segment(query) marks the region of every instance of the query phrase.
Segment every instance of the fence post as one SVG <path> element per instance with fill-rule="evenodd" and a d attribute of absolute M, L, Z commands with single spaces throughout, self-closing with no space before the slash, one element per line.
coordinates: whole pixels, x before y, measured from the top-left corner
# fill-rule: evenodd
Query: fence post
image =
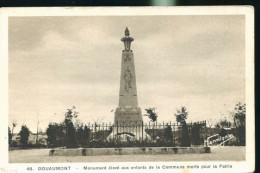
<path fill-rule="evenodd" d="M 207 132 L 208 132 L 206 124 L 206 119 L 205 122 L 205 128 L 206 138 L 206 140 L 208 136 Z"/>
<path fill-rule="evenodd" d="M 104 127 L 104 121 L 102 124 L 102 132 L 104 140 L 105 138 L 105 133 L 104 129 L 105 125 Z"/>
<path fill-rule="evenodd" d="M 93 123 L 91 127 L 92 127 L 92 140 L 94 140 L 94 130 Z"/>
<path fill-rule="evenodd" d="M 195 145 L 194 144 L 194 137 L 192 125 L 192 121 L 191 120 L 190 129 L 190 134 L 191 142 L 191 146 Z"/>
<path fill-rule="evenodd" d="M 112 127 L 113 139 L 114 141 L 114 129 L 115 131 L 114 127 L 115 125 L 114 124 L 110 127 Z"/>
<path fill-rule="evenodd" d="M 174 136 L 173 134 L 174 144 L 174 148 L 175 146 L 175 123 L 173 123 L 173 130 L 174 134 L 173 132 Z"/>
<path fill-rule="evenodd" d="M 153 143 L 155 139 L 154 132 L 154 122 L 153 124 Z"/>
<path fill-rule="evenodd" d="M 125 123 L 123 121 L 123 124 L 122 123 L 120 124 L 123 125 L 123 131 L 123 133 L 125 128 L 124 127 L 125 127 Z"/>
<path fill-rule="evenodd" d="M 200 142 L 203 137 L 202 136 L 202 126 L 200 124 L 199 129 L 199 131 L 200 135 L 199 133 L 200 140 Z M 202 143 L 201 141 L 200 144 Z"/>
<path fill-rule="evenodd" d="M 142 142 L 143 140 L 143 120 L 142 122 Z"/>
<path fill-rule="evenodd" d="M 65 143 L 67 149 L 67 147 L 69 138 L 68 137 L 68 128 L 66 124 L 66 138 Z"/>
<path fill-rule="evenodd" d="M 117 122 L 117 126 L 116 124 L 117 131 L 116 136 L 118 140 L 118 120 Z"/>
<path fill-rule="evenodd" d="M 137 122 L 135 122 L 136 134 L 136 139 L 138 139 L 138 131 L 137 126 Z"/>
<path fill-rule="evenodd" d="M 62 125 L 60 129 L 59 127 L 60 131 L 59 135 L 60 137 L 60 143 L 59 147 L 62 147 Z"/>

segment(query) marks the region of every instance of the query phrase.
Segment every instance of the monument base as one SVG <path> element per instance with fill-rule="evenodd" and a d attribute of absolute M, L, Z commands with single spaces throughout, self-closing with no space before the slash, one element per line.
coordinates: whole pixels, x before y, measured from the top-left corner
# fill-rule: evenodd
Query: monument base
<path fill-rule="evenodd" d="M 137 147 L 135 148 L 87 148 L 67 149 L 53 149 L 49 151 L 49 156 L 90 156 L 109 155 L 144 155 L 142 154 L 149 155 L 170 154 L 195 154 L 210 153 L 210 147 Z"/>
<path fill-rule="evenodd" d="M 114 126 L 111 133 L 110 134 L 107 138 L 107 140 L 118 139 L 122 141 L 131 141 L 140 140 L 151 139 L 151 137 L 146 133 L 144 129 L 138 129 L 142 127 L 129 126 L 125 126 L 124 129 L 122 126 L 116 127 L 118 126 Z"/>
<path fill-rule="evenodd" d="M 141 140 L 146 139 L 151 137 L 145 132 L 145 130 L 143 124 L 141 109 L 140 107 L 133 107 L 130 106 L 126 107 L 118 107 L 115 112 L 115 114 L 114 125 L 111 133 L 108 137 L 108 139 L 116 139 L 120 138 L 120 139 L 125 141 L 130 140 Z"/>

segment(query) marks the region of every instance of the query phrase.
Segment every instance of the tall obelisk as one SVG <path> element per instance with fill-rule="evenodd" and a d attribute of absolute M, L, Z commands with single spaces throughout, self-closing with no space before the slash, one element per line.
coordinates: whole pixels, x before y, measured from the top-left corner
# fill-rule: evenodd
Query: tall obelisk
<path fill-rule="evenodd" d="M 115 113 L 114 125 L 117 126 L 117 133 L 120 134 L 131 134 L 135 136 L 137 138 L 141 137 L 140 125 L 142 124 L 142 116 L 141 109 L 138 105 L 137 93 L 136 80 L 134 60 L 134 54 L 132 50 L 131 49 L 131 42 L 135 40 L 130 36 L 130 34 L 128 28 L 126 28 L 125 31 L 125 36 L 121 40 L 124 44 L 124 49 L 122 53 L 121 66 L 120 88 L 119 95 L 119 105 L 116 110 Z M 137 128 L 132 128 L 134 129 L 122 127 L 123 126 L 132 126 L 130 125 L 136 126 L 134 125 L 138 126 L 138 130 Z"/>

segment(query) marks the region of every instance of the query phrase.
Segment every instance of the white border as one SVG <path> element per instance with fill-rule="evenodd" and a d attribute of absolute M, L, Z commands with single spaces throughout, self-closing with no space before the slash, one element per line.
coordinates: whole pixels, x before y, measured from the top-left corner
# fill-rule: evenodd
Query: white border
<path fill-rule="evenodd" d="M 115 16 L 122 15 L 126 16 L 161 15 L 245 15 L 245 32 L 246 82 L 246 104 L 247 108 L 246 125 L 246 161 L 234 162 L 223 162 L 226 164 L 233 164 L 233 169 L 210 169 L 203 170 L 199 169 L 187 170 L 148 170 L 139 170 L 139 172 L 156 172 L 160 171 L 167 172 L 179 171 L 186 172 L 209 172 L 253 172 L 255 167 L 255 129 L 254 125 L 255 121 L 254 114 L 255 105 L 254 98 L 254 8 L 251 6 L 208 6 L 200 7 L 195 7 L 94 7 L 56 7 L 24 8 L 4 8 L 0 9 L 0 36 L 1 38 L 0 45 L 0 104 L 1 127 L 0 135 L 0 146 L 1 150 L 0 171 L 4 171 L 13 172 L 11 171 L 28 172 L 25 168 L 29 166 L 35 167 L 40 166 L 54 166 L 52 165 L 61 166 L 69 166 L 81 168 L 87 164 L 88 166 L 109 165 L 118 165 L 118 163 L 112 163 L 108 162 L 102 163 L 60 163 L 50 164 L 46 163 L 38 164 L 8 164 L 8 134 L 7 130 L 8 120 L 8 17 L 15 16 Z M 137 162 L 123 162 L 119 165 L 161 165 L 165 164 L 170 165 L 186 165 L 197 164 L 201 165 L 206 164 L 217 164 L 224 163 L 215 161 L 207 162 L 147 162 L 143 163 Z M 131 170 L 129 171 L 121 171 L 124 172 L 132 172 Z"/>

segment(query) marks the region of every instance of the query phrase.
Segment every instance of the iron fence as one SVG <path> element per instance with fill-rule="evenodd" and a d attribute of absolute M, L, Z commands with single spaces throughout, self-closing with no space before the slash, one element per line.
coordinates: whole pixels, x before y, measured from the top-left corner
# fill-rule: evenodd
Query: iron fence
<path fill-rule="evenodd" d="M 146 123 L 142 122 L 122 123 L 117 122 L 114 124 L 109 123 L 107 124 L 103 123 L 99 124 L 96 123 L 92 124 L 89 123 L 84 126 L 74 129 L 74 136 L 76 140 L 77 146 L 74 147 L 123 147 L 146 146 L 181 146 L 181 140 L 183 139 L 184 129 L 187 128 L 187 134 L 189 138 L 191 146 L 203 145 L 204 141 L 208 136 L 207 134 L 206 121 L 197 121 L 199 122 L 188 123 L 185 125 L 178 123 L 167 122 L 157 123 L 159 122 L 151 123 L 153 122 Z M 53 147 L 66 147 L 66 141 L 71 140 L 68 134 L 68 130 L 66 126 L 63 125 L 58 128 L 55 126 L 56 130 L 51 130 L 56 134 L 52 134 L 55 138 Z M 48 140 L 49 144 L 51 142 Z"/>

